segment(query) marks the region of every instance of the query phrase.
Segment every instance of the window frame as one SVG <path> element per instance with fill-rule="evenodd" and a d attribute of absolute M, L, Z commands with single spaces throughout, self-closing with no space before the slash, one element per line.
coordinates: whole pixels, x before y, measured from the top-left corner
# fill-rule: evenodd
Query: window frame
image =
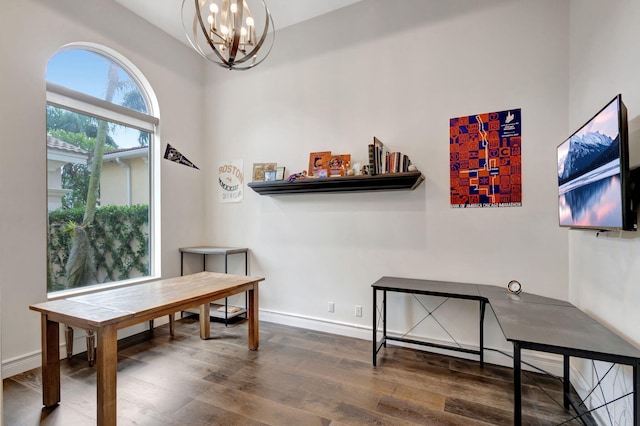
<path fill-rule="evenodd" d="M 111 288 L 132 285 L 161 278 L 161 244 L 160 155 L 159 108 L 157 98 L 151 86 L 140 70 L 126 58 L 112 49 L 93 43 L 70 43 L 55 52 L 50 58 L 65 50 L 86 50 L 104 57 L 120 66 L 132 79 L 137 85 L 149 109 L 149 114 L 133 110 L 51 82 L 46 82 L 46 105 L 56 107 L 150 133 L 149 148 L 149 253 L 150 268 L 148 276 L 95 284 L 89 286 L 47 293 L 48 300 L 52 300 L 75 295 L 97 292 Z"/>

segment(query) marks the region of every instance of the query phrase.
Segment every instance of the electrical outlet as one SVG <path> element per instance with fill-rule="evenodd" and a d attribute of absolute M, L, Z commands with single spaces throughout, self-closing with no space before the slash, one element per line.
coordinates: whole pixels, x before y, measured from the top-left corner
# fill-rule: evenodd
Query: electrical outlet
<path fill-rule="evenodd" d="M 328 312 L 333 313 L 335 310 L 335 306 L 334 302 L 328 302 Z"/>
<path fill-rule="evenodd" d="M 358 317 L 362 317 L 362 306 L 358 305 L 356 305 L 355 308 L 355 316 Z"/>

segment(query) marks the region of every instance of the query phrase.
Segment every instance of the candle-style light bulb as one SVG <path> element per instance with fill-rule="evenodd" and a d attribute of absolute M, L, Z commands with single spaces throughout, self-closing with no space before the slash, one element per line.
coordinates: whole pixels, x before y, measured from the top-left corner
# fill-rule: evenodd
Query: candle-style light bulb
<path fill-rule="evenodd" d="M 218 8 L 217 4 L 213 3 L 211 3 L 209 7 L 211 14 L 208 19 L 211 28 L 211 32 L 216 30 L 217 22 L 217 14 L 219 9 Z"/>
<path fill-rule="evenodd" d="M 245 44 L 245 40 L 247 36 L 248 32 L 246 28 L 245 27 L 241 27 L 241 33 L 240 42 L 241 44 Z"/>
<path fill-rule="evenodd" d="M 232 3 L 230 6 L 230 11 L 235 14 L 236 12 L 237 14 L 237 5 L 236 3 Z"/>
<path fill-rule="evenodd" d="M 253 41 L 254 25 L 254 20 L 251 16 L 247 17 L 245 21 L 247 26 L 247 34 L 248 32 L 247 43 L 251 45 L 252 45 Z"/>

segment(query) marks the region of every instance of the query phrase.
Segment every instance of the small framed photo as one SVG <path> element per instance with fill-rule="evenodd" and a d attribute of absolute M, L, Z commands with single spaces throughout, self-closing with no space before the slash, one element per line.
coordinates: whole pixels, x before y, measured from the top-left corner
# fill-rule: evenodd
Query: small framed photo
<path fill-rule="evenodd" d="M 276 170 L 264 170 L 264 181 L 275 181 L 276 179 Z"/>
<path fill-rule="evenodd" d="M 312 176 L 319 178 L 326 178 L 328 177 L 328 173 L 327 169 L 317 169 L 315 170 L 314 171 L 314 175 Z"/>
<path fill-rule="evenodd" d="M 319 175 L 321 170 L 328 170 L 328 163 L 331 156 L 331 151 L 324 151 L 322 152 L 314 152 L 310 153 L 309 166 L 308 175 L 311 176 L 320 177 Z"/>
<path fill-rule="evenodd" d="M 276 175 L 275 180 L 284 180 L 285 171 L 285 167 L 283 166 L 276 168 Z"/>
<path fill-rule="evenodd" d="M 275 171 L 277 164 L 275 163 L 253 163 L 253 181 L 256 182 L 265 181 L 265 171 L 271 170 Z"/>

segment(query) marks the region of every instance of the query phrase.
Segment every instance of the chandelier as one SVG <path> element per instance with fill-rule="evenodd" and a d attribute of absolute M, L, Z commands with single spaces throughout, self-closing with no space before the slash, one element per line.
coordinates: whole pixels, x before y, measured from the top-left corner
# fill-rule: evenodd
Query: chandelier
<path fill-rule="evenodd" d="M 223 67 L 232 70 L 244 70 L 249 69 L 261 63 L 267 57 L 271 50 L 275 36 L 273 20 L 264 0 L 255 0 L 256 5 L 262 4 L 262 8 L 257 8 L 255 18 L 250 9 L 246 0 L 183 0 L 182 7 L 182 21 L 185 32 L 192 46 L 202 57 Z M 256 28 L 256 23 L 265 23 Z"/>

